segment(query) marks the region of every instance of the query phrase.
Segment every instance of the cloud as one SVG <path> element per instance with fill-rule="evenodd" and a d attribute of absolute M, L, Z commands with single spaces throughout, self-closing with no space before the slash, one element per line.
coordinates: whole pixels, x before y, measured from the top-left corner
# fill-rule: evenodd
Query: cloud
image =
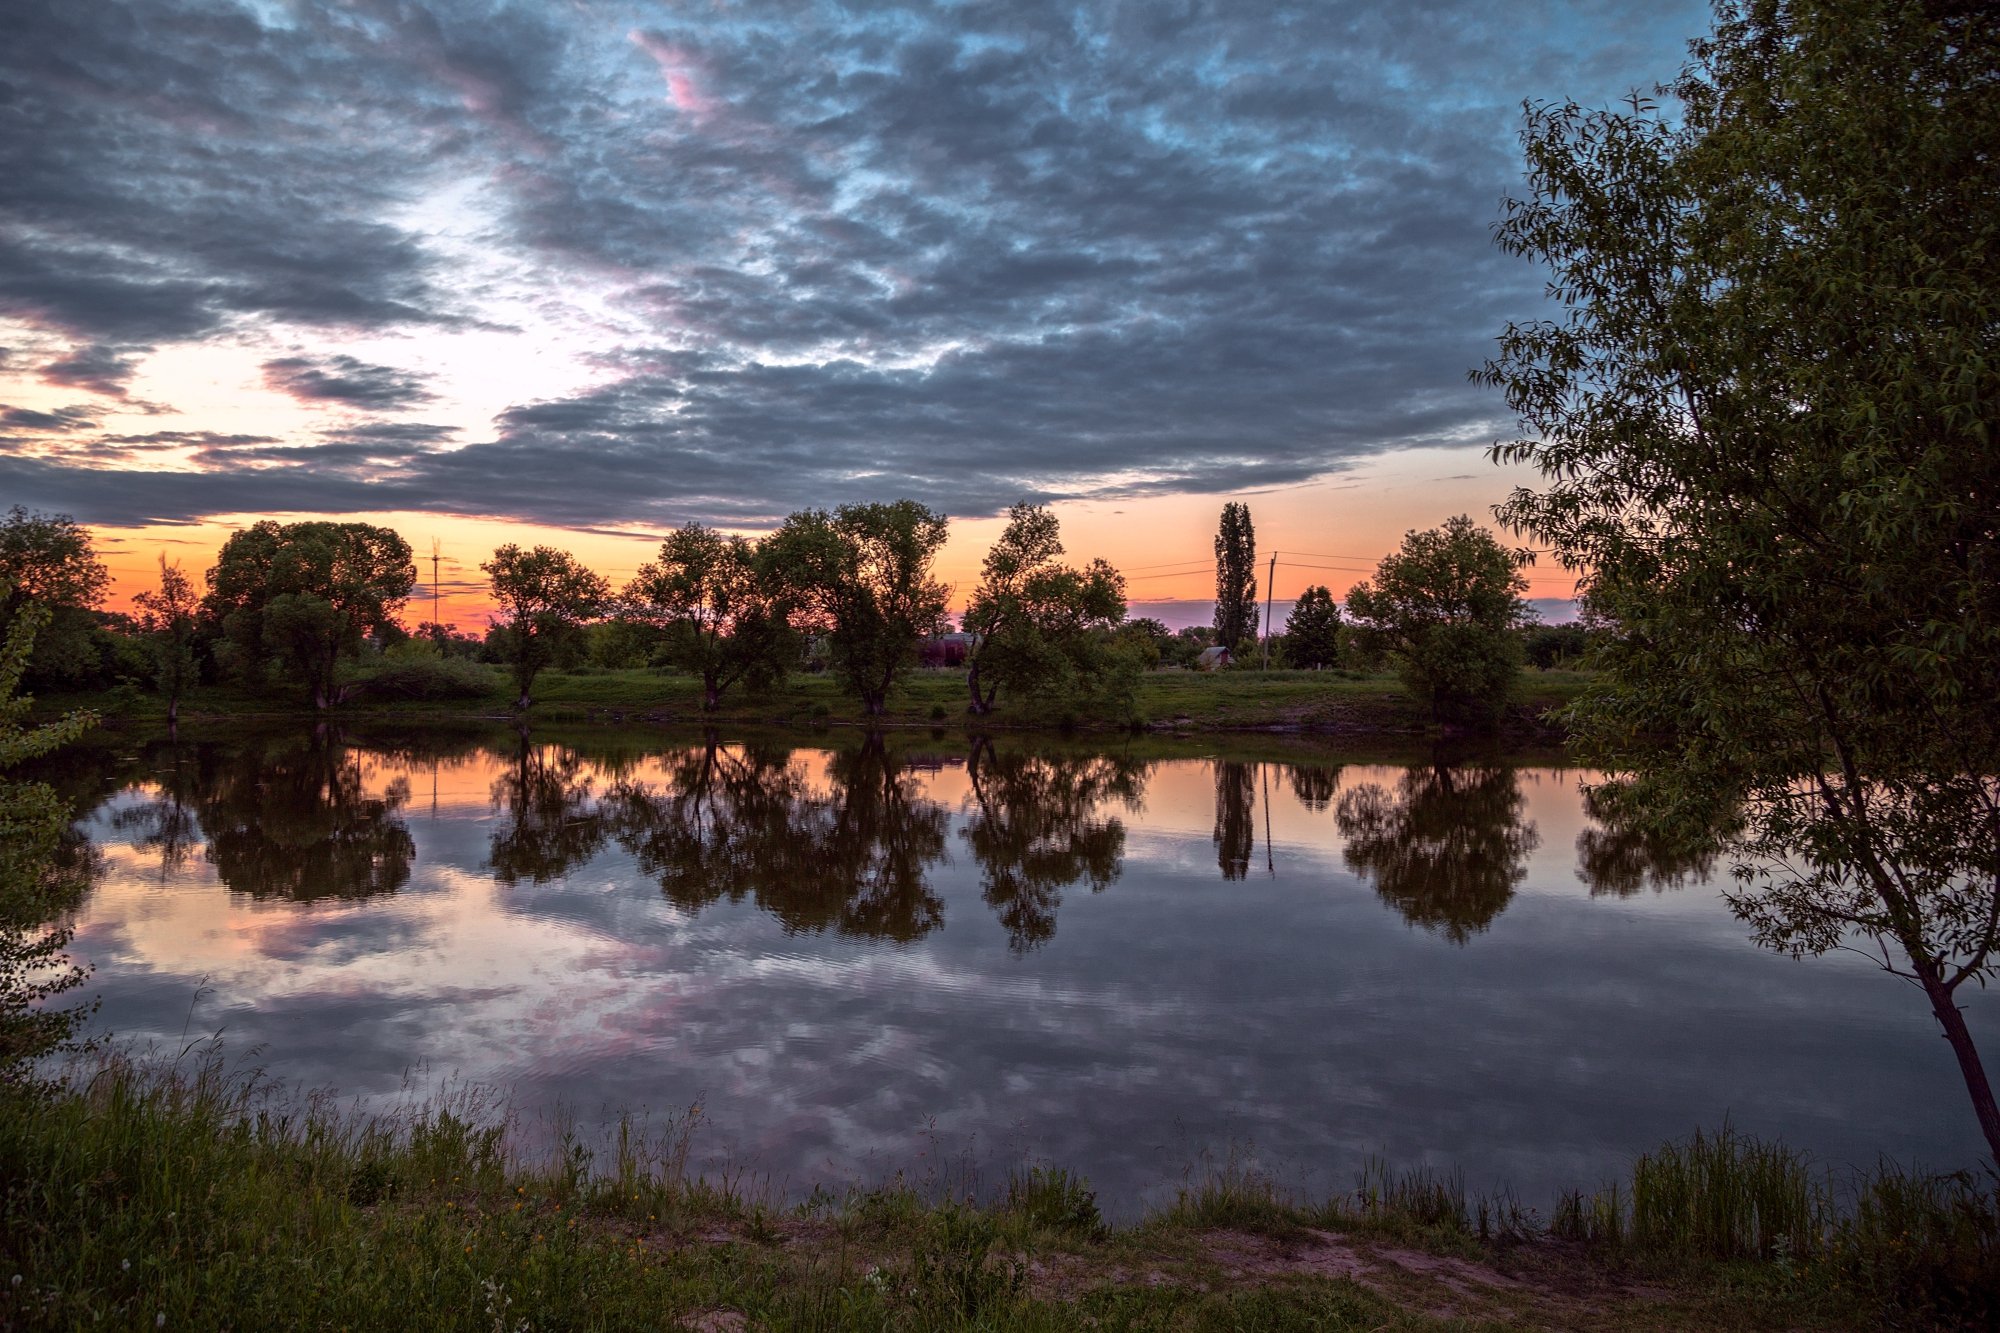
<path fill-rule="evenodd" d="M 523 374 L 510 406 L 456 448 L 364 456 L 359 437 L 294 440 L 295 504 L 326 512 L 409 493 L 454 510 L 578 526 L 765 521 L 803 504 L 909 495 L 959 515 L 991 514 L 1017 499 L 1137 496 L 1292 484 L 1399 447 L 1489 440 L 1512 429 L 1498 397 L 1465 381 L 1507 320 L 1539 313 L 1540 276 L 1492 249 L 1488 227 L 1521 173 L 1514 133 L 1522 97 L 1609 99 L 1672 72 L 1707 12 L 1692 0 L 1637 11 L 1586 0 L 1494 8 L 1465 1 L 1137 6 L 1042 2 L 835 7 L 766 0 L 636 16 L 625 5 L 519 6 L 448 0 L 259 6 L 128 0 L 91 9 L 34 8 L 0 52 L 10 170 L 0 181 L 0 312 L 80 348 L 41 373 L 103 394 L 119 391 L 141 349 L 210 343 L 264 349 L 271 385 L 299 399 L 388 414 L 462 399 L 459 383 L 357 359 L 354 340 L 512 329 L 522 360 L 581 368 L 554 390 Z M 229 513 L 272 485 L 216 452 L 204 489 L 140 474 L 112 508 Z M 90 516 L 108 492 L 75 432 L 49 436 L 38 484 Z"/>
<path fill-rule="evenodd" d="M 318 357 L 291 356 L 263 362 L 265 385 L 307 403 L 328 402 L 371 410 L 395 410 L 431 401 L 436 397 L 424 387 L 424 376 L 384 366 L 369 364 L 343 353 Z"/>
<path fill-rule="evenodd" d="M 153 349 L 143 346 L 122 346 L 107 344 L 92 344 L 76 348 L 68 355 L 44 365 L 40 371 L 41 381 L 53 385 L 80 388 L 112 397 L 125 398 L 127 383 L 135 372 L 140 356 Z"/>

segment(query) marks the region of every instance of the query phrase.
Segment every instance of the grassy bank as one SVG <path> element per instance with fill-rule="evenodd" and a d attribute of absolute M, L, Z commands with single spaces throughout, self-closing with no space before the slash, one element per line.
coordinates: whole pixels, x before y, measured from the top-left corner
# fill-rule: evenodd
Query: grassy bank
<path fill-rule="evenodd" d="M 1201 731 L 1294 731 L 1340 735 L 1422 735 L 1434 729 L 1426 709 L 1409 698 L 1394 678 L 1329 672 L 1240 670 L 1213 674 L 1164 670 L 1144 673 L 1129 704 L 1003 698 L 998 712 L 980 719 L 981 728 Z M 539 721 L 644 721 L 673 724 L 771 725 L 863 725 L 872 721 L 828 675 L 796 675 L 766 693 L 732 690 L 714 714 L 702 711 L 699 681 L 689 676 L 635 669 L 543 673 L 528 718 Z M 500 669 L 461 663 L 469 687 L 453 698 L 398 697 L 390 688 L 359 688 L 343 717 L 488 717 L 513 714 L 513 692 Z M 887 716 L 873 721 L 895 726 L 922 726 L 967 719 L 964 673 L 954 670 L 912 671 L 890 698 Z M 1508 734 L 1545 740 L 1558 735 L 1543 715 L 1576 697 L 1585 679 L 1579 672 L 1525 671 L 1502 728 Z M 311 716 L 301 701 L 282 693 L 250 694 L 227 686 L 196 688 L 182 703 L 182 720 L 195 722 L 256 717 Z M 116 697 L 44 696 L 38 711 L 50 713 L 85 705 L 135 720 L 164 720 L 165 707 L 156 696 L 135 692 Z"/>
<path fill-rule="evenodd" d="M 1970 1184 L 1878 1176 L 1845 1208 L 1790 1154 L 1722 1135 L 1646 1157 L 1617 1192 L 1573 1197 L 1549 1228 L 1506 1200 L 1468 1200 L 1454 1178 L 1371 1169 L 1350 1194 L 1309 1202 L 1250 1172 L 1224 1169 L 1192 1181 L 1172 1207 L 1132 1227 L 1106 1228 L 1086 1183 L 1057 1170 L 1035 1169 L 969 1201 L 950 1182 L 893 1180 L 877 1188 L 822 1191 L 790 1209 L 691 1171 L 687 1120 L 648 1136 L 629 1123 L 602 1154 L 571 1140 L 545 1161 L 522 1160 L 502 1125 L 467 1105 L 428 1104 L 387 1119 L 356 1120 L 322 1099 L 289 1104 L 208 1066 L 183 1074 L 142 1073 L 112 1062 L 57 1093 L 0 1095 L 0 1321 L 14 1327 L 254 1327 L 836 1329 L 1401 1329 L 1527 1327 L 1630 1329 L 1983 1326 L 2000 1272 L 1992 1199 Z"/>

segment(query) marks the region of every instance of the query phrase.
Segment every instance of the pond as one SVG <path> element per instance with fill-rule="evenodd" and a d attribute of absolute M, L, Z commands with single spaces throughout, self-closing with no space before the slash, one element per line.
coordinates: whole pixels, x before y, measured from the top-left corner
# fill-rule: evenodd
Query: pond
<path fill-rule="evenodd" d="M 937 734 L 862 738 L 406 731 L 252 735 L 81 752 L 57 777 L 90 811 L 69 857 L 85 888 L 73 953 L 93 965 L 99 1031 L 166 1053 L 217 1033 L 231 1061 L 377 1109 L 450 1083 L 500 1090 L 526 1142 L 571 1122 L 592 1135 L 624 1112 L 702 1110 L 694 1160 L 787 1197 L 892 1175 L 993 1185 L 1024 1161 L 1081 1170 L 1115 1216 L 1169 1200 L 1186 1177 L 1230 1160 L 1313 1194 L 1346 1189 L 1367 1159 L 1464 1171 L 1471 1190 L 1510 1188 L 1532 1206 L 1625 1173 L 1634 1154 L 1703 1126 L 1779 1136 L 1830 1165 L 1972 1165 L 1982 1149 L 1955 1067 L 1918 994 L 1853 954 L 1797 962 L 1753 947 L 1707 866 L 1679 863 L 1588 815 L 1576 771 L 1476 756 L 1204 751 L 1149 741 L 1098 747 Z M 1984 992 L 1967 1000 L 1975 1033 L 1992 1040 L 2000 1007 Z"/>

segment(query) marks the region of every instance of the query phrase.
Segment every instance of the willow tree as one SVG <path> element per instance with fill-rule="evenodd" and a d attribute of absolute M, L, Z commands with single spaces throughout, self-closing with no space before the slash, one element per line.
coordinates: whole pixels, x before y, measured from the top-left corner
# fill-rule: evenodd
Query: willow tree
<path fill-rule="evenodd" d="M 1956 994 L 1992 974 L 2000 930 L 2000 255 L 2000 22 L 1991 7 L 1909 0 L 1762 0 L 1726 9 L 1671 89 L 1680 109 L 1670 116 L 1636 96 L 1620 111 L 1531 105 L 1524 137 L 1531 187 L 1497 227 L 1500 245 L 1548 265 L 1557 318 L 1508 328 L 1482 378 L 1503 389 L 1533 438 L 1497 447 L 1498 458 L 1536 464 L 1547 484 L 1513 494 L 1500 517 L 1542 539 L 1584 580 L 1587 603 L 1609 629 L 1594 654 L 1600 685 L 1571 712 L 1585 759 L 1623 775 L 1616 803 L 1679 833 L 1712 823 L 1737 869 L 1732 904 L 1763 944 L 1799 955 L 1858 948 L 1921 990 L 1953 1051 L 1990 1150 L 2000 1158 L 2000 1111 Z"/>
<path fill-rule="evenodd" d="M 1021 503 L 1010 508 L 1008 524 L 983 561 L 982 578 L 963 614 L 963 630 L 978 637 L 970 658 L 967 680 L 973 714 L 991 713 L 1002 685 L 1016 692 L 1064 693 L 1102 672 L 1109 634 L 1123 621 L 1126 609 L 1124 578 L 1102 558 L 1081 569 L 1062 563 L 1058 519 L 1044 506 Z"/>
<path fill-rule="evenodd" d="M 713 711 L 729 686 L 747 679 L 753 686 L 780 678 L 797 647 L 766 561 L 746 538 L 723 534 L 699 524 L 688 524 L 666 536 L 657 561 L 643 565 L 624 590 L 620 615 L 658 630 L 664 637 L 664 655 L 673 664 L 702 678 L 704 710 Z"/>
<path fill-rule="evenodd" d="M 822 636 L 837 674 L 860 698 L 868 716 L 884 714 L 889 690 L 916 659 L 918 640 L 944 625 L 950 589 L 934 577 L 933 564 L 948 535 L 947 517 L 908 499 L 894 502 L 845 505 L 835 511 L 811 510 L 794 513 L 764 542 L 773 577 L 799 630 Z"/>
<path fill-rule="evenodd" d="M 518 690 L 517 707 L 525 709 L 532 703 L 532 686 L 540 671 L 554 660 L 559 647 L 604 611 L 610 596 L 608 581 L 562 550 L 544 545 L 526 549 L 512 543 L 501 546 L 479 568 L 488 575 L 494 599 L 502 610 L 506 652 Z"/>

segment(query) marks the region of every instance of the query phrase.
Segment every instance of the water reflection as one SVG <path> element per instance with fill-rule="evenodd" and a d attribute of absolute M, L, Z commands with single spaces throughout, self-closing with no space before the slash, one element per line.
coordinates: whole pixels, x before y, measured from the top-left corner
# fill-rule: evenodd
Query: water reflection
<path fill-rule="evenodd" d="M 526 880 L 539 885 L 560 879 L 602 849 L 609 835 L 606 819 L 593 798 L 594 773 L 586 770 L 584 758 L 572 748 L 534 743 L 526 729 L 520 732 L 512 764 L 492 784 L 491 802 L 502 821 L 490 838 L 489 865 L 497 881 L 511 886 Z"/>
<path fill-rule="evenodd" d="M 1013 952 L 1024 953 L 1052 940 L 1063 889 L 1080 882 L 1099 893 L 1119 877 L 1126 836 L 1123 821 L 1102 811 L 1114 801 L 1136 812 L 1141 806 L 1148 764 L 1130 757 L 1105 754 L 1050 754 L 1000 749 L 983 736 L 973 741 L 968 767 L 975 807 L 961 834 L 982 870 L 981 897 L 997 913 Z"/>
<path fill-rule="evenodd" d="M 928 868 L 945 858 L 949 815 L 942 805 L 925 797 L 907 763 L 892 756 L 882 736 L 872 734 L 862 744 L 827 756 L 825 785 L 809 783 L 784 747 L 725 747 L 715 737 L 666 757 L 664 782 L 625 781 L 613 788 L 596 815 L 674 904 L 692 912 L 716 901 L 750 899 L 793 932 L 829 932 L 907 942 L 921 938 L 942 924 L 943 905 L 927 882 Z"/>
<path fill-rule="evenodd" d="M 1584 810 L 1594 822 L 1577 836 L 1577 873 L 1595 896 L 1630 897 L 1647 888 L 1660 892 L 1709 881 L 1717 858 L 1713 842 L 1700 836 L 1676 835 L 1626 817 L 1602 789 L 1587 789 L 1583 799 Z"/>
<path fill-rule="evenodd" d="M 1243 762 L 1217 760 L 1214 765 L 1215 797 L 1215 821 L 1212 837 L 1222 878 L 1226 881 L 1238 881 L 1246 877 L 1255 839 L 1254 810 L 1254 779 L 1251 765 Z"/>
<path fill-rule="evenodd" d="M 1497 766 L 1455 767 L 1440 763 L 1407 769 L 1393 794 L 1380 784 L 1368 783 L 1342 795 L 1336 810 L 1337 827 L 1346 840 L 1342 855 L 1348 867 L 1372 879 L 1380 896 L 1411 922 L 1461 945 L 1488 928 L 1511 901 L 1516 886 L 1525 878 L 1527 859 L 1540 842 L 1534 826 L 1523 821 L 1524 800 L 1513 769 Z"/>
<path fill-rule="evenodd" d="M 416 846 L 401 813 L 411 794 L 406 779 L 391 780 L 376 794 L 368 793 L 358 757 L 334 732 L 323 728 L 289 740 L 258 739 L 229 750 L 202 748 L 197 780 L 198 819 L 207 836 L 207 857 L 229 889 L 254 897 L 306 902 L 324 899 L 353 899 L 396 892 L 408 881 Z"/>

